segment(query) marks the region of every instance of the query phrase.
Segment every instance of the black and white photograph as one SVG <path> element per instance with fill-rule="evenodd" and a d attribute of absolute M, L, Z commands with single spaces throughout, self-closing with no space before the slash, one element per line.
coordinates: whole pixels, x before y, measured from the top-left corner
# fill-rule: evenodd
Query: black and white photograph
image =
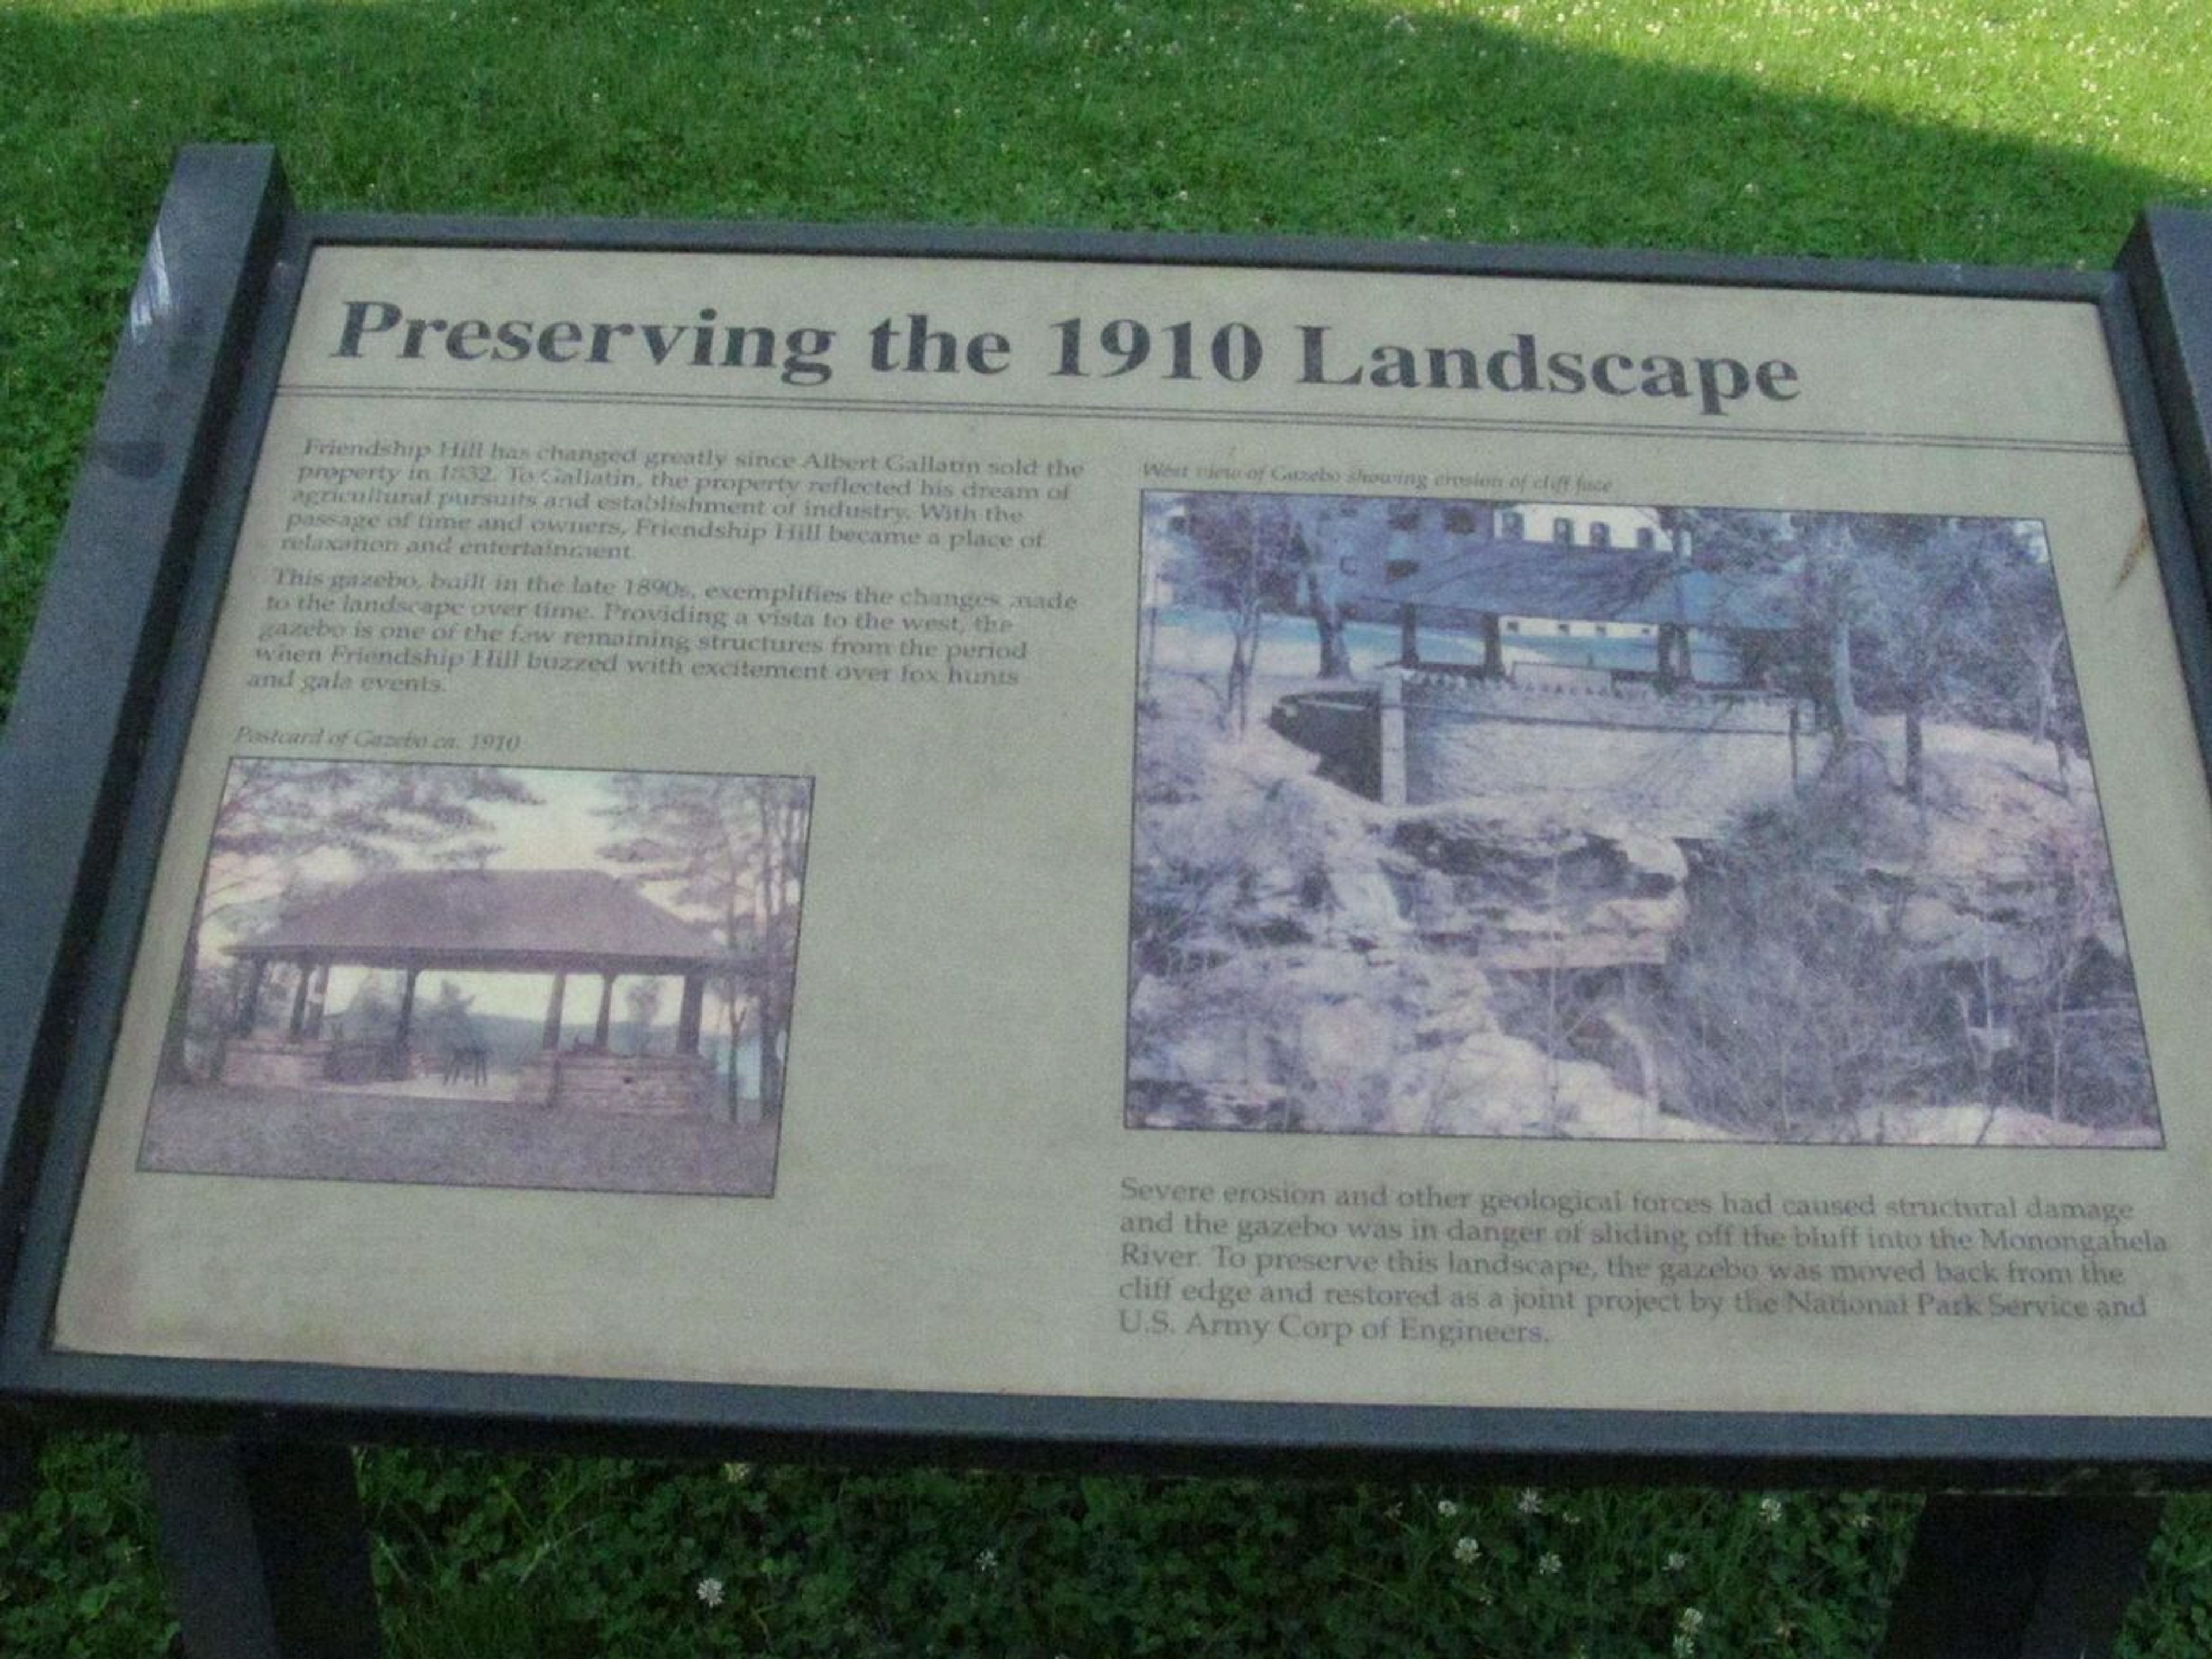
<path fill-rule="evenodd" d="M 1126 1120 L 1132 1128 L 1772 1143 L 2140 1148 L 2163 1145 L 2142 1019 L 2046 533 L 2032 520 L 1303 493 L 1176 491 L 1142 495 Z"/>
<path fill-rule="evenodd" d="M 812 783 L 798 777 L 599 771 L 258 757 L 231 760 L 214 823 L 138 1162 L 149 1170 L 379 1182 L 754 1196 L 773 1194 L 790 1038 Z"/>

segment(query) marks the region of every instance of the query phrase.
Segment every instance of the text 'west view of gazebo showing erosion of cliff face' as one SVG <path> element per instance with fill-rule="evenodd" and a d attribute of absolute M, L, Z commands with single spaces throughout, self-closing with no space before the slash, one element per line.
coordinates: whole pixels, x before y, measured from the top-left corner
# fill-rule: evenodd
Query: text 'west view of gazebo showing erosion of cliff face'
<path fill-rule="evenodd" d="M 2046 537 L 2032 520 L 1299 494 L 1176 492 L 1143 496 L 1126 1121 L 1133 1127 L 1759 1142 L 2155 1147 L 2162 1139 L 2134 980 Z"/>
<path fill-rule="evenodd" d="M 231 761 L 214 824 L 139 1160 L 145 1170 L 302 1178 L 760 1196 L 772 1193 L 790 1037 L 811 786 L 799 777 L 568 770 L 242 757 Z"/>

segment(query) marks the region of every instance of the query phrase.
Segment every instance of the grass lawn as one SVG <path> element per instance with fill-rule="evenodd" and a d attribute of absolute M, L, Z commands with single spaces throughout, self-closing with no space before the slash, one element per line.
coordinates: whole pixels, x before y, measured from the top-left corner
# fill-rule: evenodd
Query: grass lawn
<path fill-rule="evenodd" d="M 782 0 L 337 0 L 326 4 L 0 0 L 0 713 L 173 146 L 192 140 L 274 140 L 310 207 L 1257 231 L 2056 264 L 2106 264 L 2145 201 L 2212 206 L 2212 40 L 2201 0 L 1550 0 L 1526 3 L 912 0 L 849 10 Z M 398 1656 L 988 1653 L 998 1655 L 1864 1655 L 1915 1507 L 1908 1498 L 1417 1487 L 546 1463 L 377 1451 L 362 1466 Z M 35 1502 L 0 1522 L 0 1654 L 146 1656 L 166 1639 L 141 1488 L 122 1442 L 66 1437 L 52 1443 Z M 2124 1652 L 2179 1658 L 2212 1650 L 2212 1509 L 2177 1502 Z"/>

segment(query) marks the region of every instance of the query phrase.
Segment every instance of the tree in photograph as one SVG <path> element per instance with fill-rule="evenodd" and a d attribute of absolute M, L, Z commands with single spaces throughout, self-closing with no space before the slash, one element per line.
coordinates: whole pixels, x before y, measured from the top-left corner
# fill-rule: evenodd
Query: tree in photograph
<path fill-rule="evenodd" d="M 1838 763 L 1870 753 L 1869 715 L 1898 715 L 1904 727 L 1904 791 L 1917 802 L 1924 790 L 1926 723 L 1944 717 L 2016 726 L 2023 685 L 2038 685 L 2039 730 L 2059 718 L 2064 642 L 2047 561 L 2033 528 L 2006 520 L 1873 514 L 1668 509 L 1662 518 L 1693 547 L 1696 567 L 1717 580 L 1723 617 L 1732 602 L 1790 617 L 1795 632 L 1761 647 L 1758 660 L 1788 688 L 1814 696 L 1837 741 L 1831 756 Z"/>
<path fill-rule="evenodd" d="M 1317 675 L 1323 679 L 1349 679 L 1352 672 L 1347 635 L 1348 608 L 1346 564 L 1363 570 L 1382 570 L 1394 532 L 1389 519 L 1395 503 L 1386 499 L 1346 496 L 1291 495 L 1274 498 L 1281 503 L 1286 539 L 1279 560 L 1295 581 L 1299 604 L 1315 627 L 1319 649 Z"/>
<path fill-rule="evenodd" d="M 1854 665 L 1854 641 L 1871 602 L 1872 592 L 1866 547 L 1858 515 L 1802 514 L 1797 526 L 1796 599 L 1802 624 L 1823 651 L 1825 707 L 1836 742 L 1834 754 L 1839 758 L 1866 740 L 1865 724 L 1859 704 Z"/>
<path fill-rule="evenodd" d="M 2083 741 L 2081 706 L 2054 576 L 2039 544 L 2023 535 L 2026 556 L 2002 572 L 1991 594 L 1991 634 L 2014 672 L 1998 688 L 2011 718 L 2005 722 L 2027 731 L 2038 743 L 2051 744 L 2061 793 L 2071 793 L 2071 762 L 2076 745 Z"/>
<path fill-rule="evenodd" d="M 409 856 L 443 867 L 480 867 L 495 848 L 489 806 L 532 804 L 537 799 L 521 780 L 503 768 L 242 757 L 233 761 L 210 834 L 200 895 L 186 933 L 180 994 L 171 1011 L 161 1060 L 162 1076 L 173 1080 L 186 1076 L 190 992 L 201 983 L 202 932 L 206 922 L 283 898 L 311 879 L 356 878 Z"/>
<path fill-rule="evenodd" d="M 631 1032 L 632 1051 L 641 1055 L 650 1051 L 653 1029 L 663 1001 L 664 984 L 659 976 L 641 976 L 632 979 L 624 989 L 624 1005 Z"/>
<path fill-rule="evenodd" d="M 1925 721 L 1948 714 L 1973 718 L 1988 706 L 1997 669 L 1991 657 L 1996 592 L 2000 580 L 2026 556 L 2014 527 L 2001 520 L 1856 516 L 1856 543 L 1862 557 L 1858 628 L 1867 640 L 1858 657 L 1869 707 L 1903 717 L 1905 748 L 1904 790 L 1916 804 L 1923 798 Z"/>
<path fill-rule="evenodd" d="M 1726 640 L 1748 680 L 1806 698 L 1824 710 L 1832 710 L 1837 701 L 1828 657 L 1832 638 L 1818 606 L 1803 588 L 1803 561 L 1796 516 L 1784 511 L 1662 507 L 1656 514 L 1679 561 L 1712 583 L 1714 616 L 1710 627 Z M 1662 658 L 1661 676 L 1668 682 L 1687 677 L 1690 647 L 1686 629 L 1661 629 L 1662 653 L 1670 631 L 1679 661 Z M 1795 626 L 1777 631 L 1769 619 L 1788 618 Z"/>
<path fill-rule="evenodd" d="M 356 1041 L 388 1038 L 397 1032 L 398 1008 L 387 989 L 387 973 L 372 972 L 362 975 L 345 1008 L 335 1016 L 336 1029 Z"/>
<path fill-rule="evenodd" d="M 1180 536 L 1160 537 L 1156 543 L 1179 603 L 1218 611 L 1228 620 L 1231 653 L 1220 697 L 1220 724 L 1242 732 L 1249 726 L 1249 686 L 1257 669 L 1262 632 L 1269 615 L 1304 614 L 1313 624 L 1319 646 L 1316 672 L 1321 678 L 1349 678 L 1348 599 L 1343 562 L 1351 553 L 1389 537 L 1388 501 L 1343 496 L 1196 493 L 1180 498 Z"/>
<path fill-rule="evenodd" d="M 471 1012 L 476 997 L 463 992 L 451 977 L 441 976 L 429 1006 L 417 1017 L 417 1025 L 431 1045 L 450 1048 L 469 1047 L 478 1041 L 478 1032 Z"/>
<path fill-rule="evenodd" d="M 1243 733 L 1249 726 L 1249 684 L 1256 669 L 1268 598 L 1267 544 L 1255 497 L 1243 495 L 1199 494 L 1187 498 L 1184 548 L 1188 555 L 1176 589 L 1184 602 L 1220 611 L 1227 618 L 1231 636 L 1231 657 L 1220 698 L 1220 724 Z"/>
<path fill-rule="evenodd" d="M 637 884 L 665 889 L 674 906 L 712 927 L 730 954 L 732 970 L 716 981 L 728 1047 L 727 1101 L 733 1115 L 741 1095 L 735 1056 L 750 1007 L 760 1051 L 760 1097 L 763 1112 L 773 1115 L 781 1105 L 784 1041 L 789 1022 L 811 796 L 808 780 L 775 777 L 615 774 L 607 779 L 609 802 L 601 811 L 618 836 L 601 848 L 601 856 L 629 867 Z"/>
<path fill-rule="evenodd" d="M 1923 1027 L 1926 1000 L 1899 951 L 1891 904 L 1859 865 L 1857 830 L 1827 801 L 1780 808 L 1753 817 L 1708 852 L 1691 915 L 1652 1006 L 1655 1037 L 1676 1095 L 1663 1104 L 1758 1139 L 1855 1139 L 1862 1111 L 1911 1098 L 1943 1060 Z"/>
<path fill-rule="evenodd" d="M 2020 944 L 2009 986 L 2009 1020 L 2021 1032 L 2023 1060 L 2041 1073 L 2032 1096 L 2023 1079 L 2023 1103 L 2060 1121 L 2086 1122 L 2102 1127 L 2137 1125 L 2154 1121 L 2148 1060 L 2131 975 L 2127 967 L 2110 857 L 2094 812 L 2078 811 L 2047 824 L 2033 850 L 2035 872 L 2014 926 Z"/>

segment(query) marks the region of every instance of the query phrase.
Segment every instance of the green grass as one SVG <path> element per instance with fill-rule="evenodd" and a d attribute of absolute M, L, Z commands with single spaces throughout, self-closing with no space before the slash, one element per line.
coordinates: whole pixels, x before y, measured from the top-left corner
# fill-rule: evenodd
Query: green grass
<path fill-rule="evenodd" d="M 392 1659 L 688 1659 L 713 1654 L 907 1659 L 914 1656 L 1346 1656 L 1346 1659 L 1813 1656 L 1860 1659 L 1872 1651 L 1918 1502 L 1907 1495 L 1466 1489 L 1455 1486 L 708 1467 L 388 1451 L 363 1453 L 359 1463 Z M 33 1504 L 0 1520 L 0 1653 L 137 1659 L 161 1652 L 171 1632 L 155 1571 L 148 1500 L 127 1442 L 65 1436 L 49 1445 Z M 2198 1659 L 2212 1642 L 2212 1504 L 2178 1498 L 2121 1652 L 2130 1659 Z"/>
<path fill-rule="evenodd" d="M 1533 241 L 1977 262 L 2106 264 L 2145 201 L 2212 204 L 2212 41 L 2199 0 L 1756 0 L 1498 4 L 930 0 L 868 9 L 568 0 L 252 5 L 0 2 L 0 711 L 17 666 L 115 331 L 174 145 L 195 140 L 275 140 L 311 207 L 1054 225 Z M 744 1482 L 640 1465 L 375 1454 L 363 1466 L 398 1656 L 951 1653 L 1225 1654 L 1670 1655 L 1865 1654 L 1893 1574 L 1911 1502 L 1783 1495 L 1778 1513 L 1711 1492 L 1547 1493 L 1543 1514 L 1522 1514 L 1514 1494 L 1422 1488 L 763 1470 Z M 165 1639 L 141 1490 L 118 1442 L 62 1438 L 33 1508 L 0 1522 L 0 1653 L 143 1656 Z M 2212 1511 L 2177 1504 L 2127 1651 L 2174 1659 L 2212 1650 Z M 708 1577 L 725 1585 L 720 1608 L 694 1594 Z"/>
<path fill-rule="evenodd" d="M 0 19 L 0 689 L 11 683 L 113 331 L 174 146 L 192 140 L 275 140 L 304 201 L 315 207 L 897 221 L 1341 234 L 1996 262 L 2106 263 L 2143 201 L 2205 202 L 2212 180 L 2212 125 L 2198 117 L 2212 51 L 2197 0 L 1871 0 L 1814 7 L 1784 0 L 1686 6 L 1648 0 L 1483 6 L 1307 0 L 1262 6 L 1094 0 L 1027 6 L 924 0 L 891 9 L 571 0 L 368 4 L 158 4 L 11 0 Z"/>

